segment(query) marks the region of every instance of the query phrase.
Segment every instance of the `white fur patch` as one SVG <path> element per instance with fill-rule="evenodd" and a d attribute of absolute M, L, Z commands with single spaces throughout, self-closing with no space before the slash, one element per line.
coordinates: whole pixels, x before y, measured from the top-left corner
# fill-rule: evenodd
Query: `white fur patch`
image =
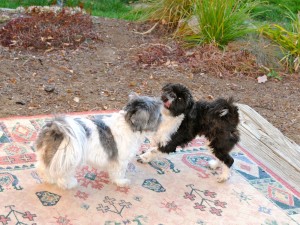
<path fill-rule="evenodd" d="M 219 182 L 223 182 L 229 179 L 231 172 L 230 168 L 228 168 L 224 163 L 220 163 L 222 164 L 222 171 L 220 175 L 218 176 L 217 181 Z"/>
<path fill-rule="evenodd" d="M 148 150 L 148 151 L 143 154 L 139 155 L 138 160 L 138 162 L 142 163 L 146 163 L 150 162 L 155 159 L 159 157 L 162 153 L 158 151 L 156 147 L 153 147 Z"/>
<path fill-rule="evenodd" d="M 220 164 L 219 160 L 215 160 L 213 159 L 208 162 L 210 168 L 214 170 L 218 168 L 220 165 Z"/>
<path fill-rule="evenodd" d="M 154 147 L 158 146 L 158 144 L 162 146 L 166 146 L 167 144 L 171 139 L 172 134 L 176 132 L 181 124 L 184 118 L 184 114 L 174 117 L 170 115 L 169 111 L 165 109 L 163 109 L 162 114 L 162 121 L 157 131 L 151 140 L 151 146 L 155 146 Z"/>
<path fill-rule="evenodd" d="M 227 113 L 228 115 L 229 110 L 227 109 L 223 109 L 222 111 L 221 109 L 220 117 L 222 117 L 226 115 Z"/>
<path fill-rule="evenodd" d="M 182 114 L 176 117 L 172 116 L 167 109 L 163 109 L 162 114 L 162 121 L 156 133 L 150 138 L 151 148 L 149 149 L 144 153 L 140 155 L 139 154 L 138 162 L 145 163 L 147 163 L 158 157 L 162 153 L 157 150 L 158 145 L 162 146 L 166 146 L 167 144 L 171 139 L 172 134 L 176 132 L 181 124 L 184 118 L 184 114 Z"/>

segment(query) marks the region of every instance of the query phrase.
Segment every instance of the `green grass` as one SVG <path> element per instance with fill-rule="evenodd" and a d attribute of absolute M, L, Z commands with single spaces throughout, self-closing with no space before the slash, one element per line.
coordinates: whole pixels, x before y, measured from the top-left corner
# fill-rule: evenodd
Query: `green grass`
<path fill-rule="evenodd" d="M 50 5 L 51 1 L 47 0 L 15 0 L 4 0 L 0 1 L 0 7 L 5 8 L 17 8 L 19 6 L 24 6 L 39 5 Z"/>
<path fill-rule="evenodd" d="M 132 20 L 136 19 L 136 15 L 131 14 L 132 7 L 126 3 L 130 2 L 127 0 L 73 0 L 66 0 L 66 6 L 76 6 L 83 5 L 84 8 L 93 15 L 97 16 L 115 18 L 119 18 L 123 19 Z M 54 0 L 0 0 L 0 7 L 9 8 L 17 8 L 18 6 L 22 6 L 27 7 L 25 6 L 40 5 L 38 6 L 52 5 L 57 2 Z"/>
<path fill-rule="evenodd" d="M 300 1 L 298 0 L 262 0 L 262 3 L 258 6 L 254 8 L 253 12 L 255 13 L 254 18 L 257 20 L 261 21 L 282 22 L 286 22 L 288 21 L 285 16 L 287 11 L 286 8 L 287 8 L 296 14 L 300 11 Z"/>

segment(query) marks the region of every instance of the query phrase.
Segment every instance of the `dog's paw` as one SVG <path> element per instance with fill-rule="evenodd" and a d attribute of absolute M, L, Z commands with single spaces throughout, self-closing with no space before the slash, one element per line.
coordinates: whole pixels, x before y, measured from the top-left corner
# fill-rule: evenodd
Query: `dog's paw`
<path fill-rule="evenodd" d="M 157 155 L 157 152 L 155 148 L 154 150 L 150 150 L 138 156 L 138 157 L 137 161 L 141 163 L 148 163 L 152 161 Z"/>
<path fill-rule="evenodd" d="M 146 153 L 146 150 L 144 150 L 142 151 L 140 152 L 142 153 L 136 154 L 136 157 L 138 157 L 143 154 Z"/>
<path fill-rule="evenodd" d="M 137 162 L 144 164 L 145 164 L 151 161 L 152 160 L 150 160 L 146 157 L 144 155 L 143 153 L 143 155 L 139 155 L 137 158 Z"/>
<path fill-rule="evenodd" d="M 230 177 L 230 176 L 226 174 L 222 174 L 217 177 L 217 181 L 220 183 L 227 181 Z"/>
<path fill-rule="evenodd" d="M 214 170 L 218 168 L 219 166 L 219 161 L 217 160 L 211 159 L 213 160 L 211 160 L 208 162 L 209 166 L 209 168 Z"/>
<path fill-rule="evenodd" d="M 68 179 L 64 179 L 64 178 L 59 179 L 58 178 L 57 185 L 63 189 L 70 189 L 75 188 L 78 184 L 78 182 L 76 178 L 74 177 L 72 177 Z"/>
<path fill-rule="evenodd" d="M 55 180 L 54 179 L 47 176 L 41 176 L 41 179 L 43 183 L 54 184 L 55 182 Z"/>
<path fill-rule="evenodd" d="M 130 179 L 124 178 L 122 179 L 118 179 L 114 180 L 114 182 L 117 186 L 122 187 L 128 187 L 129 186 L 131 182 Z"/>
<path fill-rule="evenodd" d="M 223 165 L 222 168 L 222 172 L 217 178 L 217 180 L 219 183 L 224 182 L 230 178 L 231 173 L 230 168 L 229 168 L 225 165 Z"/>

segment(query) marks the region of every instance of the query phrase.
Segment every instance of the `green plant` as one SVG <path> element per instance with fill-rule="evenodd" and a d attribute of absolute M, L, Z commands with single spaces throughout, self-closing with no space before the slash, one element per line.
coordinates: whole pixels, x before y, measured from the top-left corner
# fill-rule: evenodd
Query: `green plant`
<path fill-rule="evenodd" d="M 170 29 L 175 28 L 178 24 L 180 20 L 184 19 L 192 13 L 197 0 L 151 0 L 148 6 L 142 8 L 137 11 L 142 15 L 141 18 L 142 21 L 148 21 L 161 22 L 161 23 L 166 25 Z"/>
<path fill-rule="evenodd" d="M 267 75 L 267 77 L 269 77 L 279 80 L 279 81 L 283 79 L 282 78 L 275 70 L 270 70 L 270 71 Z"/>
<path fill-rule="evenodd" d="M 73 7 L 78 6 L 83 8 L 89 13 L 96 16 L 115 18 L 119 18 L 131 20 L 136 20 L 136 15 L 129 14 L 132 9 L 132 7 L 126 3 L 132 1 L 126 0 L 64 0 L 64 5 L 66 6 Z M 57 0 L 5 0 L 7 1 L 0 0 L 0 7 L 12 8 L 16 8 L 20 6 L 26 7 L 35 5 L 42 6 L 46 6 L 55 5 L 57 2 Z"/>
<path fill-rule="evenodd" d="M 283 52 L 284 56 L 281 61 L 285 62 L 286 67 L 291 70 L 298 71 L 300 67 L 300 12 L 296 15 L 290 11 L 287 15 L 291 22 L 290 30 L 278 24 L 269 24 L 261 27 L 260 32 L 265 36 L 280 46 Z"/>
<path fill-rule="evenodd" d="M 223 47 L 229 43 L 229 42 L 241 37 L 257 29 L 250 22 L 251 17 L 249 13 L 258 2 L 246 2 L 239 0 L 203 0 L 197 1 L 194 14 L 198 21 L 197 28 L 198 32 L 195 34 L 191 33 L 188 28 L 183 33 L 184 37 L 186 35 L 184 39 L 193 45 L 208 43 L 215 43 L 218 47 Z"/>
<path fill-rule="evenodd" d="M 257 20 L 263 21 L 282 22 L 286 22 L 285 14 L 286 12 L 286 8 L 289 8 L 292 12 L 296 14 L 299 10 L 300 12 L 300 7 L 299 0 L 263 0 L 262 4 L 259 5 L 254 8 L 253 11 L 255 13 L 254 18 Z"/>

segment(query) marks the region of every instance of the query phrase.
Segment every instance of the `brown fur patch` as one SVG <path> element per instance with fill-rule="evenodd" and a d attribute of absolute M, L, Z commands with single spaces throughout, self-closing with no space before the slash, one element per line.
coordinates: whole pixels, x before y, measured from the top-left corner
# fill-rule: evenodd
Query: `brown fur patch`
<path fill-rule="evenodd" d="M 42 161 L 43 159 L 45 166 L 49 166 L 62 141 L 64 137 L 64 135 L 57 127 L 55 123 L 49 122 L 51 123 L 46 124 L 40 133 L 37 139 L 36 143 L 37 149 L 38 151 L 43 150 L 42 157 Z"/>

